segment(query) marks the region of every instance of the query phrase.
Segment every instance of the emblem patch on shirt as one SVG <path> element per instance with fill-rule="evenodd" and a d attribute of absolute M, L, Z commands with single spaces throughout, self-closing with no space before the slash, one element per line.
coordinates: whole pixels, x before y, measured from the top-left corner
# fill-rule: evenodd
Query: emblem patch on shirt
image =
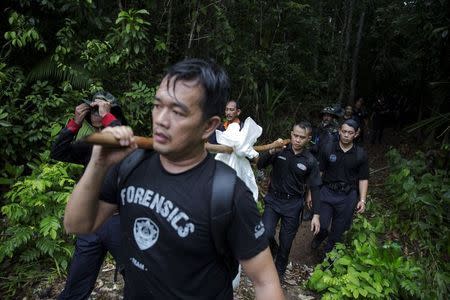
<path fill-rule="evenodd" d="M 329 157 L 329 161 L 332 162 L 336 162 L 337 158 L 335 154 L 331 154 Z"/>
<path fill-rule="evenodd" d="M 303 164 L 302 163 L 298 163 L 297 166 L 297 167 L 303 171 L 306 171 L 307 167 Z"/>
<path fill-rule="evenodd" d="M 257 239 L 261 236 L 262 236 L 265 231 L 265 229 L 264 225 L 262 221 L 261 220 L 259 224 L 255 226 L 255 238 Z"/>
<path fill-rule="evenodd" d="M 147 250 L 155 244 L 158 239 L 159 235 L 159 228 L 151 219 L 147 218 L 136 218 L 134 225 L 133 232 L 135 240 L 140 250 Z"/>

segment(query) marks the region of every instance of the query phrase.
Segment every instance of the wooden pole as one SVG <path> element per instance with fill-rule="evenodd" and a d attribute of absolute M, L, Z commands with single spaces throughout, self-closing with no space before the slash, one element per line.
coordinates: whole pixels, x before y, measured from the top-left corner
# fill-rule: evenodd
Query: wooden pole
<path fill-rule="evenodd" d="M 118 141 L 112 134 L 106 133 L 94 133 L 90 135 L 85 137 L 80 141 L 90 144 L 95 145 L 99 145 L 113 147 L 121 147 Z M 289 144 L 290 140 L 286 139 L 281 142 L 277 141 L 272 143 L 264 145 L 254 146 L 254 149 L 258 152 L 262 152 L 270 150 L 270 149 L 279 148 Z M 205 147 L 208 151 L 216 153 L 232 153 L 234 148 L 219 144 L 214 144 L 206 143 Z M 150 137 L 134 136 L 138 148 L 145 149 L 153 149 L 153 138 Z"/>

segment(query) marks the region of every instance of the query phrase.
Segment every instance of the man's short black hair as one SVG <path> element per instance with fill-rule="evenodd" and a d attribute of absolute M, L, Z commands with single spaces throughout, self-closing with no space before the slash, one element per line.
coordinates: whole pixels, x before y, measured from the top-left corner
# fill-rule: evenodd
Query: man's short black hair
<path fill-rule="evenodd" d="M 300 121 L 302 122 L 295 123 L 293 127 L 293 129 L 297 126 L 302 129 L 303 129 L 309 133 L 310 136 L 312 132 L 312 126 L 310 122 L 306 121 Z"/>
<path fill-rule="evenodd" d="M 222 115 L 229 97 L 230 87 L 230 82 L 225 70 L 211 60 L 206 61 L 201 59 L 191 58 L 179 62 L 169 68 L 166 74 L 167 82 L 167 87 L 169 87 L 170 81 L 174 80 L 173 85 L 174 89 L 178 80 L 188 81 L 195 80 L 204 88 L 204 96 L 201 100 L 200 105 L 205 120 L 213 116 L 220 116 Z"/>
<path fill-rule="evenodd" d="M 353 119 L 348 119 L 344 121 L 343 121 L 340 127 L 345 124 L 346 125 L 350 126 L 351 127 L 355 130 L 355 132 L 359 129 L 359 125 L 358 122 Z"/>

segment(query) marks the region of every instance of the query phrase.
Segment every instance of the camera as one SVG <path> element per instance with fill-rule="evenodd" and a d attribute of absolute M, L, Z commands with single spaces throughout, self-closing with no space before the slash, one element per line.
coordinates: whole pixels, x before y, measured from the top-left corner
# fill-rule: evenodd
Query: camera
<path fill-rule="evenodd" d="M 91 107 L 90 110 L 91 114 L 95 114 L 98 115 L 99 113 L 99 107 L 97 106 L 93 106 L 95 107 Z"/>
<path fill-rule="evenodd" d="M 93 114 L 97 114 L 98 116 L 99 112 L 99 107 L 97 105 L 92 107 L 90 105 L 94 102 L 92 101 L 87 99 L 83 99 L 82 102 L 83 103 L 88 104 L 86 105 L 90 106 L 90 113 Z"/>

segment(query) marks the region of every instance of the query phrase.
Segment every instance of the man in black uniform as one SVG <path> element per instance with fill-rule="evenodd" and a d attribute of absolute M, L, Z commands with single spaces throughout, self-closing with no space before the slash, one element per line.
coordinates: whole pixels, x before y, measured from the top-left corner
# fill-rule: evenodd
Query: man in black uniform
<path fill-rule="evenodd" d="M 228 97 L 229 79 L 223 69 L 213 63 L 197 59 L 189 59 L 176 64 L 169 69 L 156 92 L 152 113 L 153 145 L 154 151 L 141 161 L 123 182 L 118 181 L 120 164 L 115 164 L 137 148 L 131 128 L 127 127 L 108 127 L 103 131 L 112 134 L 124 148 L 117 149 L 95 146 L 88 167 L 73 192 L 66 207 L 64 224 L 67 232 L 89 232 L 94 230 L 119 207 L 125 257 L 125 286 L 124 293 L 126 299 L 233 299 L 231 282 L 234 274 L 227 269 L 213 242 L 210 209 L 213 180 L 216 166 L 220 164 L 205 150 L 204 143 L 219 124 Z M 269 249 L 265 231 L 251 193 L 238 177 L 234 189 L 231 222 L 227 228 L 226 243 L 232 254 L 241 264 L 255 286 L 256 298 L 261 299 L 281 299 L 283 295 Z"/>
<path fill-rule="evenodd" d="M 319 207 L 320 203 L 319 190 L 321 183 L 320 173 L 317 161 L 309 151 L 305 148 L 311 140 L 312 126 L 307 122 L 301 122 L 294 125 L 291 134 L 291 142 L 287 147 L 280 151 L 281 148 L 270 150 L 268 153 L 262 154 L 257 163 L 258 169 L 264 168 L 269 165 L 273 166 L 269 190 L 265 198 L 265 208 L 263 216 L 263 222 L 270 240 L 274 244 L 274 237 L 277 224 L 281 218 L 281 227 L 279 233 L 279 246 L 276 254 L 275 263 L 280 279 L 282 279 L 287 267 L 290 250 L 297 231 L 300 224 L 300 217 L 304 204 L 306 185 L 310 190 L 312 196 L 314 216 L 311 221 L 311 231 L 317 234 L 320 228 L 319 215 Z"/>
<path fill-rule="evenodd" d="M 369 172 L 367 155 L 363 148 L 353 143 L 358 127 L 358 123 L 351 119 L 343 122 L 340 128 L 339 133 L 340 137 L 339 141 L 322 150 L 319 157 L 319 163 L 322 174 L 323 185 L 320 191 L 321 202 L 320 213 L 320 232 L 313 240 L 311 245 L 313 249 L 317 248 L 328 235 L 328 241 L 324 249 L 325 253 L 331 251 L 335 244 L 341 241 L 342 235 L 351 225 L 353 213 L 356 205 L 357 214 L 364 212 L 367 193 Z M 328 234 L 328 228 L 331 221 L 331 228 Z"/>
<path fill-rule="evenodd" d="M 321 112 L 321 122 L 318 127 L 314 128 L 311 151 L 316 158 L 321 148 L 330 143 L 337 141 L 339 136 L 338 132 L 339 124 L 337 120 L 340 116 L 340 115 L 334 107 L 330 106 L 324 108 Z"/>
<path fill-rule="evenodd" d="M 88 234 L 81 234 L 77 236 L 75 249 L 64 289 L 58 297 L 59 300 L 64 299 L 87 299 L 93 290 L 100 269 L 103 263 L 106 253 L 109 251 L 115 259 L 118 266 L 120 266 L 120 220 L 118 214 L 115 214 L 104 223 L 96 232 Z M 100 131 L 102 128 L 110 126 L 119 126 L 126 123 L 125 119 L 116 98 L 111 94 L 107 92 L 99 92 L 93 95 L 92 101 L 86 100 L 75 108 L 75 115 L 59 133 L 56 140 L 52 146 L 51 157 L 55 160 L 79 164 L 86 166 L 88 164 L 92 150 L 92 146 L 85 143 L 81 143 L 75 141 L 85 119 L 88 122 L 94 131 Z"/>

